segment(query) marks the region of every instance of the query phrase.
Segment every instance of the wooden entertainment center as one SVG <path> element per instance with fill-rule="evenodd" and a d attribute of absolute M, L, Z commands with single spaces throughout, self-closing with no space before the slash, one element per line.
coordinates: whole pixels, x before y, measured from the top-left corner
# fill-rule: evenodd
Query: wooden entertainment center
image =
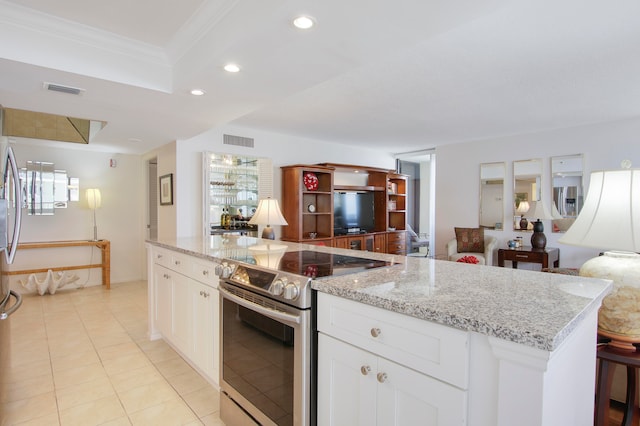
<path fill-rule="evenodd" d="M 282 167 L 282 211 L 289 225 L 282 228 L 282 240 L 311 244 L 320 244 L 334 247 L 406 255 L 407 191 L 407 176 L 398 174 L 391 170 L 330 163 L 311 165 L 291 165 Z M 348 192 L 373 194 L 374 225 L 372 229 L 350 231 L 345 235 L 334 235 L 334 192 Z M 353 182 L 351 176 L 359 178 Z"/>

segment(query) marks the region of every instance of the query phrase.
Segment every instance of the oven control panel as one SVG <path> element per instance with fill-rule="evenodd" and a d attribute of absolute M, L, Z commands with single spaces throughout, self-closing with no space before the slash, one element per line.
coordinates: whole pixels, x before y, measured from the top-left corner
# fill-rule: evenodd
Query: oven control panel
<path fill-rule="evenodd" d="M 223 262 L 216 270 L 216 274 L 223 280 L 258 293 L 263 294 L 273 299 L 278 300 L 301 307 L 307 307 L 310 303 L 310 279 L 307 277 L 286 273 L 269 270 L 241 263 Z"/>

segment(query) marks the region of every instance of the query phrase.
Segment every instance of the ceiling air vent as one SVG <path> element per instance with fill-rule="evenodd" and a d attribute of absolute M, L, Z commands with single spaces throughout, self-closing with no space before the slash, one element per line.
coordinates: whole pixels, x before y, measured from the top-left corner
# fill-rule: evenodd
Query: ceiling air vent
<path fill-rule="evenodd" d="M 53 83 L 44 82 L 43 85 L 44 89 L 57 92 L 75 95 L 82 95 L 85 90 L 84 89 Z"/>
<path fill-rule="evenodd" d="M 254 139 L 245 137 L 223 134 L 223 144 L 231 145 L 254 148 Z"/>

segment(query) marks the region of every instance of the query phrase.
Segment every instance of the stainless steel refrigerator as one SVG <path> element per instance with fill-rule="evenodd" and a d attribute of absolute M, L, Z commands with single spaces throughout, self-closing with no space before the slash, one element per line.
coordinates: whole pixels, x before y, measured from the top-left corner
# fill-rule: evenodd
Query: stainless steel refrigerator
<path fill-rule="evenodd" d="M 7 400 L 6 395 L 8 379 L 7 375 L 10 359 L 10 316 L 20 307 L 22 300 L 21 295 L 9 289 L 9 277 L 4 272 L 8 264 L 12 264 L 17 248 L 21 224 L 20 180 L 19 173 L 13 151 L 9 144 L 7 137 L 0 136 L 0 170 L 2 178 L 0 180 L 0 274 L 1 281 L 0 286 L 0 424 L 4 424 L 5 413 L 3 403 Z"/>

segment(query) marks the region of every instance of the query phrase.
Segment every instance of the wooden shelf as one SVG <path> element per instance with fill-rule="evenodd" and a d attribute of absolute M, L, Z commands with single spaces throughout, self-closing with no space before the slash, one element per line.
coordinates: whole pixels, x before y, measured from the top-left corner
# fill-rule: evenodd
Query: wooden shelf
<path fill-rule="evenodd" d="M 69 241 L 34 242 L 18 243 L 18 250 L 33 249 L 66 248 L 71 247 L 89 246 L 98 247 L 101 251 L 102 255 L 101 259 L 102 263 L 65 266 L 35 268 L 31 269 L 3 271 L 3 275 L 21 275 L 48 272 L 48 270 L 57 271 L 87 269 L 98 268 L 102 268 L 102 285 L 105 285 L 107 289 L 110 289 L 110 240 L 73 240 Z"/>
<path fill-rule="evenodd" d="M 369 191 L 367 192 L 376 191 L 383 191 L 385 187 L 371 186 L 364 186 L 344 185 L 335 185 L 334 188 L 335 191 Z"/>
<path fill-rule="evenodd" d="M 331 241 L 334 247 L 352 248 L 357 247 L 374 251 L 385 251 L 391 249 L 393 253 L 405 254 L 404 243 L 408 202 L 407 189 L 407 175 L 396 174 L 394 170 L 328 163 L 320 165 L 294 165 L 282 167 L 283 214 L 290 225 L 282 229 L 282 240 L 309 243 Z M 334 192 L 365 192 L 373 194 L 375 228 L 368 234 L 334 236 L 334 213 L 333 208 Z M 313 173 L 318 177 L 319 185 L 317 191 L 310 191 L 303 185 L 303 178 L 306 173 Z M 350 172 L 359 174 L 358 179 L 343 175 Z M 311 203 L 316 207 L 314 212 L 307 211 Z M 309 234 L 316 232 L 318 237 L 310 240 Z M 392 234 L 391 243 L 387 243 L 387 234 Z M 341 184 L 336 185 L 333 181 L 339 179 Z M 388 228 L 394 228 L 398 231 L 389 232 Z M 335 176 L 338 171 L 341 176 Z"/>

